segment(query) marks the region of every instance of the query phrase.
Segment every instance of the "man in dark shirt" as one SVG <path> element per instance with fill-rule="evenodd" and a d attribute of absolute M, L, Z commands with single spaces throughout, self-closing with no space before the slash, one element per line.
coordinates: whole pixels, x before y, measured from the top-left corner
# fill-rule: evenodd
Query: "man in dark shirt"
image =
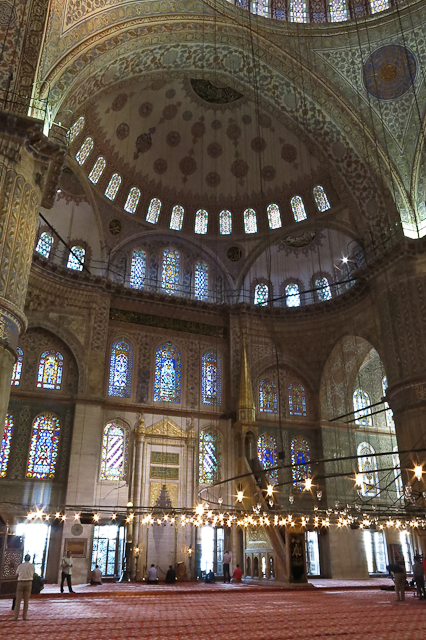
<path fill-rule="evenodd" d="M 173 570 L 172 565 L 170 565 L 168 570 L 166 574 L 165 581 L 166 584 L 175 584 L 176 580 L 176 573 L 174 569 Z"/>

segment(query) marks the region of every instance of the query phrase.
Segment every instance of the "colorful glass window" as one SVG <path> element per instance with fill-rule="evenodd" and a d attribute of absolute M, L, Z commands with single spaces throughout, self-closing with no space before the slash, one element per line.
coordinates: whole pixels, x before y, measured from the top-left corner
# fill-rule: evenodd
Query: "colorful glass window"
<path fill-rule="evenodd" d="M 198 262 L 195 267 L 195 298 L 198 300 L 208 300 L 208 267 L 206 263 L 202 262 Z"/>
<path fill-rule="evenodd" d="M 154 402 L 171 402 L 180 404 L 181 400 L 182 359 L 180 349 L 169 341 L 159 346 L 156 351 L 154 389 Z"/>
<path fill-rule="evenodd" d="M 296 307 L 300 306 L 301 302 L 300 293 L 298 284 L 294 283 L 291 283 L 285 286 L 286 307 Z"/>
<path fill-rule="evenodd" d="M 114 200 L 121 184 L 122 179 L 120 175 L 116 173 L 114 174 L 113 174 L 105 191 L 105 196 L 112 201 Z"/>
<path fill-rule="evenodd" d="M 127 479 L 128 452 L 128 432 L 126 428 L 115 421 L 111 421 L 104 427 L 103 436 L 101 464 L 100 476 L 100 480 L 116 481 Z"/>
<path fill-rule="evenodd" d="M 357 389 L 353 395 L 353 400 L 354 412 L 355 424 L 366 426 L 372 426 L 372 422 L 371 409 L 369 409 L 371 403 L 369 395 L 361 389 Z"/>
<path fill-rule="evenodd" d="M 305 481 L 307 478 L 311 478 L 310 453 L 310 449 L 309 442 L 304 438 L 300 436 L 291 439 L 290 447 L 292 468 L 292 478 L 293 484 L 301 492 L 305 487 Z"/>
<path fill-rule="evenodd" d="M 290 0 L 289 15 L 289 19 L 291 22 L 306 23 L 307 21 L 307 3 L 303 0 Z"/>
<path fill-rule="evenodd" d="M 278 205 L 274 204 L 270 204 L 267 208 L 267 212 L 268 216 L 269 226 L 271 230 L 281 228 L 282 224 L 280 215 L 280 211 Z"/>
<path fill-rule="evenodd" d="M 307 216 L 302 198 L 299 196 L 294 196 L 291 200 L 291 206 L 295 222 L 299 222 L 307 219 Z"/>
<path fill-rule="evenodd" d="M 314 198 L 319 211 L 323 212 L 330 209 L 330 204 L 324 189 L 322 186 L 318 185 L 313 189 Z M 342 20 L 346 20 L 348 18 L 342 18 Z"/>
<path fill-rule="evenodd" d="M 78 271 L 82 271 L 84 263 L 85 255 L 85 248 L 78 246 L 73 246 L 70 252 L 67 263 L 67 268 L 72 269 Z"/>
<path fill-rule="evenodd" d="M 259 461 L 265 471 L 278 465 L 277 443 L 275 438 L 268 434 L 263 434 L 258 438 L 257 451 Z M 278 484 L 278 470 L 275 469 L 267 474 L 271 484 Z"/>
<path fill-rule="evenodd" d="M 208 429 L 201 431 L 199 442 L 199 484 L 213 484 L 216 482 L 220 481 L 221 469 L 221 437 L 219 433 L 212 429 Z"/>
<path fill-rule="evenodd" d="M 332 0 L 329 2 L 329 6 L 330 18 L 331 22 L 339 22 L 348 20 L 349 16 L 347 4 L 346 0 Z"/>
<path fill-rule="evenodd" d="M 393 449 L 392 458 L 394 470 L 395 486 L 398 499 L 402 498 L 404 491 L 400 465 L 400 459 L 397 445 L 395 445 Z"/>
<path fill-rule="evenodd" d="M 15 363 L 13 368 L 11 382 L 11 386 L 19 386 L 22 371 L 23 361 L 23 352 L 19 345 L 16 349 L 17 355 L 17 359 Z"/>
<path fill-rule="evenodd" d="M 36 246 L 36 251 L 42 255 L 48 260 L 50 253 L 53 243 L 54 239 L 51 233 L 44 231 L 40 236 Z"/>
<path fill-rule="evenodd" d="M 37 387 L 40 388 L 56 390 L 60 390 L 62 381 L 64 360 L 62 354 L 53 349 L 51 350 L 44 351 L 40 357 L 38 369 L 37 383 Z"/>
<path fill-rule="evenodd" d="M 158 221 L 161 209 L 161 201 L 157 198 L 153 198 L 150 202 L 147 213 L 146 221 L 151 223 L 155 225 Z"/>
<path fill-rule="evenodd" d="M 202 400 L 203 404 L 220 406 L 222 402 L 222 366 L 220 354 L 213 350 L 207 350 L 202 356 Z"/>
<path fill-rule="evenodd" d="M 228 235 L 232 233 L 232 213 L 228 210 L 222 210 L 219 215 L 220 235 Z"/>
<path fill-rule="evenodd" d="M 393 417 L 393 412 L 389 407 L 388 403 L 385 401 L 384 405 L 386 410 L 385 413 L 386 422 L 387 426 L 391 429 L 395 429 L 395 425 Z M 387 377 L 385 376 L 382 380 L 382 387 L 383 397 L 387 396 L 386 395 L 387 389 L 388 388 Z"/>
<path fill-rule="evenodd" d="M 270 7 L 269 0 L 252 0 L 252 13 L 255 14 L 265 17 L 270 17 Z"/>
<path fill-rule="evenodd" d="M 89 179 L 93 184 L 97 184 L 105 168 L 106 164 L 105 158 L 101 156 L 97 159 L 95 164 L 92 169 L 88 177 Z"/>
<path fill-rule="evenodd" d="M 195 233 L 203 235 L 207 233 L 208 223 L 208 213 L 205 209 L 201 209 L 196 212 L 195 223 Z"/>
<path fill-rule="evenodd" d="M 255 286 L 254 299 L 254 305 L 267 306 L 268 302 L 268 284 L 260 283 Z"/>
<path fill-rule="evenodd" d="M 330 286 L 327 277 L 321 277 L 316 279 L 315 280 L 315 287 L 316 291 L 319 301 L 327 301 L 332 298 L 332 294 Z"/>
<path fill-rule="evenodd" d="M 32 426 L 32 433 L 26 473 L 26 478 L 42 479 L 54 478 L 55 474 L 58 452 L 60 432 L 60 421 L 53 413 L 45 413 L 36 417 Z"/>
<path fill-rule="evenodd" d="M 7 412 L 6 416 L 3 434 L 1 442 L 0 457 L 0 478 L 4 478 L 7 474 L 7 470 L 10 454 L 13 429 L 13 416 Z"/>
<path fill-rule="evenodd" d="M 110 396 L 127 398 L 131 397 L 132 374 L 133 360 L 133 345 L 127 341 L 122 339 L 118 339 L 113 342 L 111 349 L 110 363 L 109 380 L 108 395 Z"/>
<path fill-rule="evenodd" d="M 141 289 L 143 288 L 146 275 L 146 254 L 144 250 L 138 249 L 133 252 L 132 257 L 131 267 L 130 282 L 130 287 L 136 289 Z"/>
<path fill-rule="evenodd" d="M 170 229 L 178 231 L 182 229 L 184 214 L 184 207 L 177 205 L 173 207 L 170 224 Z"/>
<path fill-rule="evenodd" d="M 170 295 L 176 293 L 179 287 L 180 256 L 178 251 L 170 249 L 166 249 L 163 253 L 162 278 L 162 291 Z"/>
<path fill-rule="evenodd" d="M 257 232 L 257 220 L 256 213 L 253 209 L 249 208 L 244 211 L 244 228 L 246 234 L 252 234 Z"/>
<path fill-rule="evenodd" d="M 288 387 L 288 392 L 289 414 L 296 416 L 307 416 L 306 398 L 305 389 L 300 383 L 296 382 L 297 383 L 291 383 Z"/>
<path fill-rule="evenodd" d="M 77 120 L 68 131 L 67 134 L 68 143 L 70 144 L 76 139 L 83 129 L 84 128 L 85 120 L 83 116 L 80 116 Z"/>
<path fill-rule="evenodd" d="M 93 148 L 93 139 L 89 136 L 83 143 L 76 155 L 76 159 L 79 165 L 83 166 Z"/>
<path fill-rule="evenodd" d="M 259 383 L 259 408 L 260 412 L 269 413 L 277 413 L 277 391 L 275 382 L 268 378 L 264 378 Z"/>
<path fill-rule="evenodd" d="M 361 495 L 373 497 L 379 495 L 379 479 L 377 469 L 377 461 L 374 448 L 368 443 L 364 442 L 359 445 L 357 450 L 359 471 L 362 475 L 362 483 L 360 489 Z"/>
<path fill-rule="evenodd" d="M 136 187 L 132 187 L 128 195 L 124 208 L 128 213 L 134 214 L 138 205 L 141 195 L 140 190 Z"/>
<path fill-rule="evenodd" d="M 370 6 L 372 15 L 373 14 L 383 11 L 389 8 L 390 5 L 389 0 L 370 0 Z"/>

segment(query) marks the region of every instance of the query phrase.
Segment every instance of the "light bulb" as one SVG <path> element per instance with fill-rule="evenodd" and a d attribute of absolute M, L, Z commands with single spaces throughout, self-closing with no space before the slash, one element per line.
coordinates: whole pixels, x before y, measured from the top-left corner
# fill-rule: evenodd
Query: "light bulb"
<path fill-rule="evenodd" d="M 241 491 L 240 489 L 237 493 L 237 501 L 241 503 L 242 502 L 244 497 L 242 489 Z"/>
<path fill-rule="evenodd" d="M 75 513 L 74 516 L 74 520 L 79 520 L 80 518 L 80 513 Z"/>
<path fill-rule="evenodd" d="M 94 514 L 93 519 L 95 522 L 99 522 L 100 518 L 99 514 L 95 513 L 97 514 Z"/>
<path fill-rule="evenodd" d="M 357 473 L 356 475 L 355 473 L 355 485 L 359 487 L 362 487 L 363 481 L 363 476 L 361 473 Z"/>
<path fill-rule="evenodd" d="M 196 515 L 202 516 L 204 512 L 204 507 L 202 503 L 198 504 L 195 511 L 196 513 Z"/>
<path fill-rule="evenodd" d="M 267 494 L 268 496 L 272 496 L 273 494 L 273 485 L 269 484 L 267 488 Z"/>
<path fill-rule="evenodd" d="M 416 465 L 414 469 L 414 474 L 416 478 L 420 481 L 422 478 L 423 470 L 421 465 Z"/>
<path fill-rule="evenodd" d="M 306 478 L 305 481 L 305 491 L 310 491 L 312 487 L 312 479 L 310 478 Z"/>

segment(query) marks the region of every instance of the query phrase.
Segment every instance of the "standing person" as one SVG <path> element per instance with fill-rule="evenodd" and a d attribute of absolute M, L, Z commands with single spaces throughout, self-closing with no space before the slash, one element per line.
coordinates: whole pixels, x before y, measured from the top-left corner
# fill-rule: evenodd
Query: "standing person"
<path fill-rule="evenodd" d="M 405 567 L 397 564 L 391 564 L 386 567 L 390 574 L 392 572 L 394 573 L 395 587 L 396 596 L 397 601 L 405 601 L 405 590 L 406 576 Z"/>
<path fill-rule="evenodd" d="M 420 556 L 416 555 L 414 559 L 415 561 L 413 567 L 413 578 L 416 584 L 418 599 L 425 599 L 425 572 L 423 564 Z"/>
<path fill-rule="evenodd" d="M 72 568 L 73 564 L 70 550 L 68 549 L 62 559 L 61 564 L 61 582 L 60 589 L 62 594 L 64 590 L 64 582 L 66 578 L 68 588 L 70 593 L 74 593 L 72 588 L 71 583 Z"/>
<path fill-rule="evenodd" d="M 230 567 L 231 557 L 230 553 L 226 550 L 223 556 L 223 569 L 224 583 L 228 582 L 229 584 L 231 579 L 230 572 Z"/>
<path fill-rule="evenodd" d="M 27 613 L 32 587 L 32 582 L 35 571 L 34 565 L 30 563 L 30 555 L 26 554 L 24 559 L 25 561 L 18 566 L 16 572 L 18 577 L 17 586 L 15 607 L 14 620 L 18 619 L 21 601 L 22 599 L 24 600 L 23 613 L 23 620 L 27 620 Z"/>

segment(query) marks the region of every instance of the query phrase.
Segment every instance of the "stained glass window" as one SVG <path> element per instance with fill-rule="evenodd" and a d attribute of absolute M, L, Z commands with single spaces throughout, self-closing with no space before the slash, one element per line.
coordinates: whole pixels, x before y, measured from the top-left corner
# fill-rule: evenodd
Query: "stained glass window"
<path fill-rule="evenodd" d="M 207 233 L 208 223 L 208 213 L 205 209 L 201 209 L 196 212 L 195 223 L 195 233 L 203 235 Z"/>
<path fill-rule="evenodd" d="M 374 14 L 378 12 L 383 11 L 389 8 L 390 5 L 389 0 L 370 0 L 370 3 L 371 13 Z"/>
<path fill-rule="evenodd" d="M 346 0 L 332 0 L 329 2 L 329 6 L 330 18 L 331 22 L 337 22 L 344 21 L 349 19 L 348 9 Z M 326 209 L 320 209 L 320 211 L 324 211 Z"/>
<path fill-rule="evenodd" d="M 290 447 L 292 468 L 292 478 L 293 484 L 301 492 L 305 487 L 305 481 L 307 478 L 311 478 L 310 453 L 310 449 L 309 442 L 304 438 L 300 436 L 291 439 Z"/>
<path fill-rule="evenodd" d="M 400 464 L 400 459 L 397 445 L 395 445 L 393 449 L 392 458 L 394 470 L 395 483 L 397 496 L 398 499 L 402 497 L 404 492 Z"/>
<path fill-rule="evenodd" d="M 254 305 L 267 306 L 268 302 L 268 284 L 260 283 L 255 286 L 254 301 Z"/>
<path fill-rule="evenodd" d="M 94 184 L 97 184 L 105 168 L 106 164 L 105 158 L 101 156 L 96 160 L 96 162 L 91 171 L 88 177 L 90 181 Z"/>
<path fill-rule="evenodd" d="M 291 383 L 288 387 L 288 393 L 289 411 L 290 415 L 299 416 L 306 416 L 307 414 L 305 389 L 300 383 L 296 382 L 297 383 Z"/>
<path fill-rule="evenodd" d="M 220 354 L 213 350 L 208 350 L 202 354 L 202 400 L 203 404 L 220 406 L 222 402 L 222 367 Z"/>
<path fill-rule="evenodd" d="M 170 224 L 170 229 L 178 231 L 182 229 L 183 220 L 184 216 L 184 209 L 181 205 L 177 205 L 173 207 Z"/>
<path fill-rule="evenodd" d="M 93 138 L 89 137 L 85 139 L 85 140 L 76 155 L 76 159 L 79 165 L 82 166 L 85 162 L 93 148 Z"/>
<path fill-rule="evenodd" d="M 282 224 L 280 215 L 280 211 L 278 205 L 274 204 L 270 204 L 267 208 L 267 212 L 268 216 L 269 226 L 271 230 L 281 228 Z"/>
<path fill-rule="evenodd" d="M 327 277 L 321 277 L 316 279 L 315 280 L 315 287 L 316 291 L 319 301 L 327 301 L 332 298 L 332 294 L 330 286 Z"/>
<path fill-rule="evenodd" d="M 322 186 L 318 185 L 318 186 L 314 187 L 313 192 L 314 198 L 317 206 L 320 212 L 323 212 L 330 209 L 330 204 L 324 189 Z M 342 20 L 346 20 L 348 18 L 342 18 Z"/>
<path fill-rule="evenodd" d="M 228 210 L 222 210 L 219 215 L 220 233 L 222 235 L 228 235 L 232 233 L 232 213 Z"/>
<path fill-rule="evenodd" d="M 36 417 L 32 426 L 32 433 L 26 473 L 27 478 L 41 479 L 54 478 L 58 453 L 60 430 L 60 421 L 53 413 L 45 413 Z"/>
<path fill-rule="evenodd" d="M 51 248 L 53 244 L 54 239 L 51 233 L 45 231 L 41 234 L 36 246 L 36 251 L 42 255 L 48 260 L 50 254 Z"/>
<path fill-rule="evenodd" d="M 113 174 L 105 191 L 105 196 L 112 201 L 114 200 L 121 184 L 122 179 L 120 175 L 116 173 L 114 174 Z"/>
<path fill-rule="evenodd" d="M 64 362 L 62 354 L 53 349 L 51 350 L 44 351 L 40 357 L 38 369 L 37 383 L 37 387 L 40 388 L 60 390 L 61 386 L 63 371 L 63 366 Z"/>
<path fill-rule="evenodd" d="M 371 404 L 369 395 L 364 391 L 358 388 L 353 395 L 353 400 L 354 412 L 355 424 L 366 426 L 372 426 L 371 409 L 367 409 Z"/>
<path fill-rule="evenodd" d="M 257 233 L 257 222 L 256 213 L 253 209 L 249 208 L 244 211 L 244 223 L 245 233 L 248 234 Z"/>
<path fill-rule="evenodd" d="M 199 443 L 199 484 L 211 484 L 220 481 L 221 471 L 221 437 L 219 433 L 212 429 L 208 429 L 201 431 Z"/>
<path fill-rule="evenodd" d="M 289 19 L 292 22 L 296 22 L 303 23 L 307 22 L 307 8 L 306 1 L 302 0 L 290 0 L 290 4 Z"/>
<path fill-rule="evenodd" d="M 17 359 L 14 365 L 12 373 L 11 384 L 13 386 L 19 386 L 22 371 L 23 361 L 23 352 L 20 346 L 16 347 L 17 355 Z"/>
<path fill-rule="evenodd" d="M 84 262 L 85 254 L 85 250 L 83 247 L 75 246 L 70 251 L 67 263 L 67 268 L 79 271 L 82 271 Z"/>
<path fill-rule="evenodd" d="M 208 266 L 203 262 L 198 262 L 195 267 L 195 298 L 198 300 L 208 300 Z"/>
<path fill-rule="evenodd" d="M 70 145 L 75 139 L 76 139 L 83 129 L 84 127 L 85 120 L 83 116 L 80 116 L 77 120 L 68 131 L 67 134 L 67 138 Z"/>
<path fill-rule="evenodd" d="M 277 466 L 278 462 L 277 445 L 276 439 L 272 436 L 268 434 L 263 434 L 258 438 L 257 451 L 259 460 L 264 470 Z M 278 484 L 278 470 L 276 469 L 268 473 L 270 484 Z"/>
<path fill-rule="evenodd" d="M 138 205 L 140 198 L 141 194 L 140 190 L 136 187 L 132 187 L 129 193 L 124 207 L 125 211 L 130 212 L 128 213 L 134 214 Z"/>
<path fill-rule="evenodd" d="M 385 413 L 386 423 L 389 428 L 394 429 L 395 425 L 393 417 L 393 412 L 389 407 L 388 403 L 385 401 L 384 405 L 386 410 Z M 386 395 L 387 389 L 388 388 L 387 377 L 385 376 L 382 380 L 382 385 L 383 397 L 387 396 Z"/>
<path fill-rule="evenodd" d="M 377 496 L 379 493 L 379 479 L 377 469 L 377 461 L 374 448 L 368 443 L 364 442 L 359 445 L 357 450 L 359 471 L 362 475 L 363 480 L 360 489 L 361 494 L 364 496 Z"/>
<path fill-rule="evenodd" d="M 181 400 L 182 359 L 180 349 L 170 342 L 166 342 L 158 347 L 156 352 L 155 367 L 154 392 L 154 402 L 171 402 L 180 404 Z"/>
<path fill-rule="evenodd" d="M 131 397 L 132 372 L 133 362 L 133 345 L 129 342 L 121 338 L 114 341 L 111 348 L 109 382 L 108 395 L 111 396 L 127 398 Z"/>
<path fill-rule="evenodd" d="M 259 408 L 260 412 L 271 413 L 277 413 L 277 393 L 276 386 L 275 382 L 268 378 L 264 378 L 259 383 Z"/>
<path fill-rule="evenodd" d="M 300 293 L 298 284 L 294 283 L 289 283 L 285 288 L 286 306 L 291 307 L 297 307 L 301 305 Z"/>
<path fill-rule="evenodd" d="M 128 430 L 117 422 L 113 421 L 106 424 L 103 433 L 103 438 L 100 477 L 101 480 L 117 481 L 126 479 L 127 475 L 128 453 Z"/>
<path fill-rule="evenodd" d="M 144 250 L 138 249 L 133 252 L 132 257 L 131 267 L 130 282 L 130 287 L 135 289 L 139 289 L 143 288 L 146 275 L 146 254 Z"/>
<path fill-rule="evenodd" d="M 255 14 L 265 17 L 269 17 L 270 15 L 270 11 L 269 0 L 252 0 L 252 13 Z"/>
<path fill-rule="evenodd" d="M 13 418 L 11 414 L 7 413 L 6 416 L 3 434 L 1 442 L 0 457 L 0 478 L 4 478 L 7 474 L 7 470 L 10 454 L 11 444 L 13 429 Z"/>
<path fill-rule="evenodd" d="M 153 198 L 150 203 L 147 212 L 146 221 L 156 225 L 158 221 L 161 209 L 161 201 L 157 198 Z"/>
<path fill-rule="evenodd" d="M 291 200 L 291 206 L 295 222 L 298 222 L 307 219 L 307 216 L 302 198 L 299 196 L 294 196 Z"/>
<path fill-rule="evenodd" d="M 163 253 L 162 283 L 162 291 L 168 294 L 175 294 L 179 286 L 180 256 L 179 252 L 171 249 L 166 249 Z"/>

